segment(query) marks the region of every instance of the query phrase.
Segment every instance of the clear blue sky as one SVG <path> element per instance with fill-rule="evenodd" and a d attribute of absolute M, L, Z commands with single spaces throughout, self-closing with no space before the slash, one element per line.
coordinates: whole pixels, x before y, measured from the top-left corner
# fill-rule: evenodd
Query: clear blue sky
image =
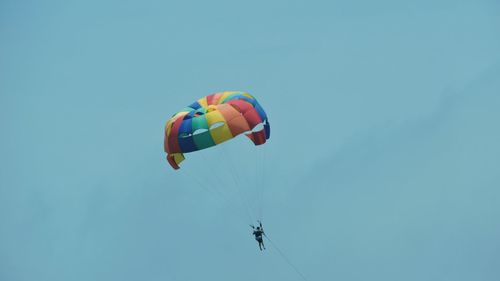
<path fill-rule="evenodd" d="M 500 275 L 500 132 L 497 125 L 500 119 L 500 2 L 496 1 L 186 1 L 0 1 L 0 279 L 7 281 L 264 280 L 302 280 L 271 246 L 266 253 L 259 252 L 246 221 L 238 221 L 235 207 L 210 195 L 189 178 L 173 171 L 165 162 L 163 148 L 163 125 L 170 115 L 200 97 L 220 90 L 245 90 L 255 95 L 268 113 L 273 133 L 266 147 L 262 206 L 267 233 L 308 280 L 379 281 L 413 280 L 496 281 Z M 188 156 L 184 169 L 220 160 L 209 154 L 207 159 Z M 253 156 L 251 144 L 241 142 L 242 156 Z M 228 146 L 229 154 L 239 149 L 239 140 Z M 253 189 L 250 182 L 240 183 L 246 191 Z"/>

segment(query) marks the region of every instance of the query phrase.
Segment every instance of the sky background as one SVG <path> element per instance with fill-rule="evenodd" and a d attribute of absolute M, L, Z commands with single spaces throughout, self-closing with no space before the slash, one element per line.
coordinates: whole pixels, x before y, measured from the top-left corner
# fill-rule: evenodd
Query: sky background
<path fill-rule="evenodd" d="M 310 280 L 407 280 L 497 281 L 500 277 L 500 175 L 500 2 L 492 0 L 460 1 L 148 1 L 0 1 L 0 280 L 10 281 L 255 280 L 302 280 L 279 253 L 277 248 Z M 271 140 L 258 151 L 244 137 L 227 144 L 224 156 L 215 148 L 203 156 L 189 154 L 180 171 L 173 171 L 163 157 L 163 131 L 166 120 L 174 113 L 202 96 L 225 90 L 243 90 L 254 94 L 270 116 Z M 237 169 L 239 185 L 253 203 L 259 200 L 266 231 L 277 247 L 261 253 L 251 235 L 244 209 L 235 194 L 228 193 L 228 200 L 219 200 L 212 188 L 225 188 L 229 192 L 234 187 L 228 175 L 214 176 L 210 170 L 229 165 Z M 247 172 L 256 163 L 255 174 Z"/>

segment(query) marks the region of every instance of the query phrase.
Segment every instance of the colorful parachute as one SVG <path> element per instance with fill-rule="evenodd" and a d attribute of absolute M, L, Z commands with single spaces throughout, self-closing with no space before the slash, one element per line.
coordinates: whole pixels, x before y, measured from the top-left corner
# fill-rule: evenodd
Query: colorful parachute
<path fill-rule="evenodd" d="M 202 98 L 173 115 L 167 122 L 165 129 L 164 149 L 167 154 L 167 160 L 174 169 L 179 169 L 179 165 L 184 159 L 184 153 L 202 150 L 221 143 L 233 138 L 243 133 L 256 145 L 264 144 L 270 135 L 270 128 L 267 117 L 265 112 L 254 97 L 246 92 L 236 91 L 225 91 L 227 92 L 216 93 Z"/>

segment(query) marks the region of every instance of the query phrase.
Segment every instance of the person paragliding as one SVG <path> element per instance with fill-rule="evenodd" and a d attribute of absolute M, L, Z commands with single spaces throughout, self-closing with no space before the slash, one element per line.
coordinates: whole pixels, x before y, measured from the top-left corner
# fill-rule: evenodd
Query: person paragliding
<path fill-rule="evenodd" d="M 270 137 L 270 126 L 267 114 L 254 96 L 246 92 L 240 91 L 225 91 L 208 95 L 199 99 L 171 116 L 166 123 L 164 137 L 164 149 L 167 161 L 175 171 L 180 169 L 180 165 L 185 159 L 186 154 L 204 150 L 214 146 L 220 145 L 235 138 L 240 135 L 244 135 L 256 146 L 265 144 Z M 253 234 L 258 242 L 260 250 L 265 249 L 262 236 L 265 235 L 260 220 L 258 227 L 253 227 Z"/>
<path fill-rule="evenodd" d="M 254 230 L 252 234 L 255 236 L 255 240 L 258 242 L 259 248 L 261 251 L 266 249 L 264 245 L 263 239 L 263 235 L 265 235 L 262 225 L 263 224 L 259 221 L 258 220 L 259 226 L 255 227 L 256 226 L 251 225 L 252 229 Z"/>

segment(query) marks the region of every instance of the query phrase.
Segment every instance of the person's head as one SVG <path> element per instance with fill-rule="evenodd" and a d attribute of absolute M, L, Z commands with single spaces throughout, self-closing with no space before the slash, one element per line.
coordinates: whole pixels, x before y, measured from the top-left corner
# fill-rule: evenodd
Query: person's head
<path fill-rule="evenodd" d="M 260 230 L 260 227 L 258 225 L 257 230 Z"/>

